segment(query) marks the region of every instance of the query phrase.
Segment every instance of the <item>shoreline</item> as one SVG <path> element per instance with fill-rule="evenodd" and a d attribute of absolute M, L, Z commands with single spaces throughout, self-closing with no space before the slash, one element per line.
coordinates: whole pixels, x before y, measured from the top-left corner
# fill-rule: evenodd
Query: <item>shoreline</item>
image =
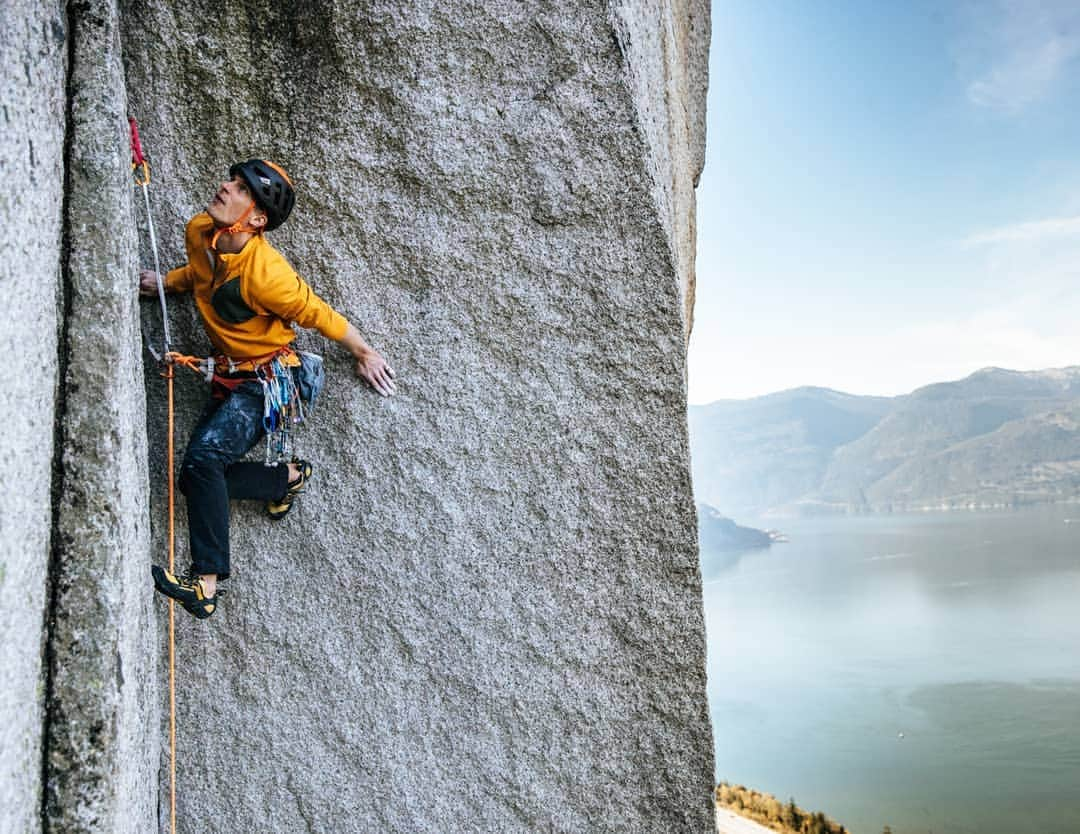
<path fill-rule="evenodd" d="M 774 830 L 750 819 L 742 816 L 727 808 L 716 805 L 716 828 L 717 834 L 778 834 Z"/>

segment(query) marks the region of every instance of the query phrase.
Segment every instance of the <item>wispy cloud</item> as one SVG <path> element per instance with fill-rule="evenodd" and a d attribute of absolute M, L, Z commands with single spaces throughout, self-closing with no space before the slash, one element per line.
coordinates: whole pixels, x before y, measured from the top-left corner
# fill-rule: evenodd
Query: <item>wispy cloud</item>
<path fill-rule="evenodd" d="M 1013 114 L 1046 97 L 1065 74 L 1075 66 L 1080 58 L 1080 5 L 1074 0 L 998 0 L 991 4 L 981 4 L 969 14 L 968 28 L 962 47 L 961 63 L 967 64 L 971 78 L 967 87 L 968 98 L 974 105 Z"/>
<path fill-rule="evenodd" d="M 977 233 L 970 236 L 963 241 L 964 246 L 976 246 L 1017 243 L 1038 243 L 1069 238 L 1080 244 L 1080 216 L 1074 216 L 1022 222 Z"/>
<path fill-rule="evenodd" d="M 967 373 L 982 367 L 994 366 L 1028 370 L 1075 364 L 1080 356 L 1080 336 L 1064 323 L 1054 320 L 1042 300 L 1029 303 L 1011 301 L 1010 306 L 973 311 L 966 317 L 921 322 L 899 330 L 896 335 L 896 342 L 916 347 L 905 361 L 908 369 L 919 368 L 924 374 L 922 384 Z"/>
<path fill-rule="evenodd" d="M 850 294 L 864 293 L 865 304 L 837 303 L 831 310 L 777 299 L 775 304 L 741 309 L 712 315 L 728 316 L 727 324 L 694 330 L 690 355 L 690 399 L 697 404 L 725 397 L 748 397 L 809 384 L 860 394 L 903 394 L 928 383 L 960 378 L 982 367 L 994 366 L 1022 370 L 1080 365 L 1080 328 L 1076 328 L 1075 311 L 1080 308 L 1080 216 L 1059 216 L 979 231 L 965 239 L 955 263 L 954 283 L 943 275 L 941 287 L 931 290 L 916 285 L 896 298 L 895 311 L 881 301 L 873 280 Z M 753 327 L 741 327 L 737 318 L 753 321 Z M 707 281 L 703 267 L 698 280 Z"/>

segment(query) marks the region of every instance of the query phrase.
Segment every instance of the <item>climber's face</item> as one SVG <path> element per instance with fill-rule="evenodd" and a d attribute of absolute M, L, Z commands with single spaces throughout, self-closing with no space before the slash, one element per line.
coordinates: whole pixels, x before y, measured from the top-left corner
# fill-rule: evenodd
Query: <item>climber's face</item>
<path fill-rule="evenodd" d="M 231 180 L 223 182 L 207 206 L 207 212 L 218 226 L 227 227 L 237 222 L 254 202 L 248 185 L 239 175 Z M 266 214 L 257 205 L 246 220 L 248 225 L 260 228 L 266 221 Z"/>

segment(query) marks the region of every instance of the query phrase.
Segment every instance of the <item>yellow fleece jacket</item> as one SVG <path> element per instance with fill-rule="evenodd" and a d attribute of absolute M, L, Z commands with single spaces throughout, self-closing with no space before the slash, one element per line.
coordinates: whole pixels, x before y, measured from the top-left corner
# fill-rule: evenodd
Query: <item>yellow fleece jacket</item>
<path fill-rule="evenodd" d="M 348 322 L 316 294 L 297 274 L 285 258 L 261 235 L 253 236 L 238 254 L 216 253 L 209 246 L 215 225 L 207 213 L 199 213 L 188 223 L 184 240 L 189 263 L 168 272 L 164 285 L 168 292 L 192 291 L 208 336 L 216 351 L 238 361 L 267 356 L 296 339 L 290 323 L 317 330 L 329 339 L 340 340 L 346 333 Z"/>

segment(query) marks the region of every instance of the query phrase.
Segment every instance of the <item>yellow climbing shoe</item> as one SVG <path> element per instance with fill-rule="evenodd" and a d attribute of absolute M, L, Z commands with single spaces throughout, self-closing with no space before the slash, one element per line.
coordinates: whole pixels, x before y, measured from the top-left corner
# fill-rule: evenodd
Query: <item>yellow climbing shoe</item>
<path fill-rule="evenodd" d="M 190 574 L 179 578 L 155 564 L 152 568 L 152 574 L 156 590 L 166 596 L 179 602 L 184 609 L 199 619 L 209 618 L 216 610 L 217 596 L 206 598 L 204 585 L 201 579 Z M 224 592 L 219 590 L 218 595 Z"/>
<path fill-rule="evenodd" d="M 299 459 L 295 459 L 291 462 L 298 467 L 300 473 L 298 479 L 289 483 L 285 495 L 277 501 L 267 501 L 266 510 L 270 518 L 274 520 L 279 520 L 285 517 L 291 509 L 295 497 L 305 490 L 313 471 L 312 463 Z"/>

